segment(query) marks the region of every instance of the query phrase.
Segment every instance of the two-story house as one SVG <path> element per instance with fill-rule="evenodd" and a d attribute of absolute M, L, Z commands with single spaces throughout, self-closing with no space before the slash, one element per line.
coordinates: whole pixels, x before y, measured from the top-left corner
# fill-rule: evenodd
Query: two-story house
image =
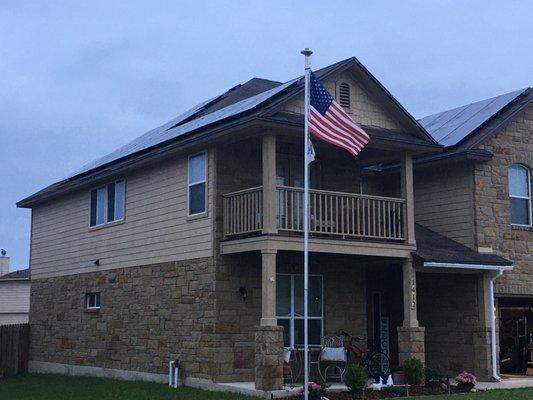
<path fill-rule="evenodd" d="M 303 78 L 282 83 L 255 78 L 193 108 L 182 115 L 17 204 L 32 209 L 31 257 L 31 370 L 60 371 L 164 381 L 170 360 L 178 359 L 187 384 L 254 381 L 257 389 L 270 390 L 282 388 L 282 347 L 297 348 L 303 344 L 302 258 Z M 319 347 L 323 336 L 344 330 L 366 339 L 368 345 L 386 351 L 395 366 L 414 356 L 431 365 L 442 365 L 451 374 L 467 368 L 488 379 L 491 374 L 492 279 L 498 272 L 511 269 L 511 262 L 495 254 L 487 254 L 415 224 L 416 208 L 412 159 L 442 154 L 443 147 L 408 113 L 358 60 L 353 57 L 314 72 L 344 109 L 371 135 L 371 142 L 356 158 L 326 143 L 315 142 L 316 160 L 311 167 L 310 222 L 310 306 L 309 341 Z M 443 337 L 457 337 L 457 347 L 437 347 Z"/>
<path fill-rule="evenodd" d="M 533 345 L 533 236 L 532 213 L 533 123 L 533 89 L 529 88 L 516 91 L 425 117 L 419 121 L 440 145 L 446 146 L 443 153 L 422 158 L 416 161 L 415 178 L 415 215 L 417 222 L 435 231 L 482 253 L 500 255 L 514 262 L 514 269 L 497 280 L 495 290 L 497 296 L 500 331 L 501 367 L 503 371 L 522 372 L 528 367 L 527 360 L 533 361 L 528 345 Z M 445 342 L 441 340 L 433 347 L 454 347 L 456 341 L 449 337 Z M 433 346 L 428 342 L 426 357 Z M 528 366 L 533 374 L 533 362 Z"/>

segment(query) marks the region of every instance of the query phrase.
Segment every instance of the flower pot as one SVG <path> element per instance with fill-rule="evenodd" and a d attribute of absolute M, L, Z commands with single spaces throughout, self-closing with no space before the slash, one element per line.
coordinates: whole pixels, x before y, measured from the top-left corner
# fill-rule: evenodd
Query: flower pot
<path fill-rule="evenodd" d="M 405 383 L 405 375 L 403 371 L 396 371 L 398 372 L 393 372 L 393 381 L 395 385 L 404 385 Z"/>

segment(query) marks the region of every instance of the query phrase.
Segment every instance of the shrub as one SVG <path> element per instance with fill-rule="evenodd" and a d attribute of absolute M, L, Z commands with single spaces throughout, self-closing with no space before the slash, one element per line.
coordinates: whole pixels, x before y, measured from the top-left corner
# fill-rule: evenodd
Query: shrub
<path fill-rule="evenodd" d="M 412 386 L 418 386 L 424 382 L 424 368 L 420 360 L 414 358 L 410 358 L 405 361 L 403 365 L 403 368 L 405 376 L 405 382 Z"/>
<path fill-rule="evenodd" d="M 347 386 L 351 392 L 355 392 L 363 390 L 366 386 L 368 378 L 368 374 L 366 368 L 360 365 L 355 365 L 351 364 L 348 365 L 345 377 L 345 382 Z"/>
<path fill-rule="evenodd" d="M 446 378 L 443 374 L 436 370 L 433 370 L 429 368 L 425 370 L 425 377 L 426 385 L 429 386 L 439 386 L 441 383 L 446 382 Z"/>
<path fill-rule="evenodd" d="M 455 379 L 458 384 L 458 385 L 466 387 L 473 387 L 476 385 L 477 381 L 476 377 L 473 374 L 466 371 L 462 371 Z"/>

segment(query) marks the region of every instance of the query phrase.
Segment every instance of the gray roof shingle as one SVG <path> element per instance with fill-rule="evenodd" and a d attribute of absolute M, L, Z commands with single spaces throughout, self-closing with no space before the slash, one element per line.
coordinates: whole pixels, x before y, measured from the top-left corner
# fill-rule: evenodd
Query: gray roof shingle
<path fill-rule="evenodd" d="M 0 275 L 0 280 L 14 280 L 29 279 L 29 267 L 25 269 L 19 270 L 8 273 L 1 276 Z"/>
<path fill-rule="evenodd" d="M 417 249 L 414 255 L 418 258 L 425 262 L 449 263 L 503 266 L 511 266 L 512 262 L 495 254 L 486 254 L 480 253 L 464 245 L 420 225 L 416 223 L 415 232 L 417 245 Z"/>

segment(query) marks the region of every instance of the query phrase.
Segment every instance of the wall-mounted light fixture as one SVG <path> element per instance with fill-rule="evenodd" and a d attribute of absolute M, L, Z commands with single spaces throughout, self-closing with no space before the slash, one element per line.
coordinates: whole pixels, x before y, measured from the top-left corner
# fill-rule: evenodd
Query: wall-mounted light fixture
<path fill-rule="evenodd" d="M 248 295 L 247 289 L 243 286 L 242 285 L 239 289 L 239 293 L 241 296 L 243 300 L 244 301 L 245 301 Z"/>
<path fill-rule="evenodd" d="M 94 261 L 94 265 L 99 266 L 100 264 L 100 260 L 98 259 Z"/>

